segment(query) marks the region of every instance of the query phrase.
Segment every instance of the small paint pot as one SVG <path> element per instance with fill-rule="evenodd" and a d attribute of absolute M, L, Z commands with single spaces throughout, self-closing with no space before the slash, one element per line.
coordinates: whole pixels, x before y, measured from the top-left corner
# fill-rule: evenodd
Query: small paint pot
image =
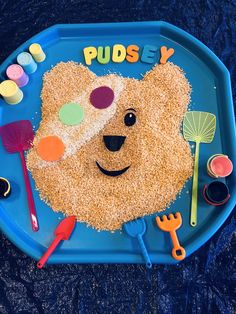
<path fill-rule="evenodd" d="M 34 60 L 30 53 L 26 52 L 21 52 L 17 57 L 17 63 L 21 66 L 22 66 L 24 70 L 27 74 L 31 74 L 35 72 L 37 69 L 37 64 Z"/>
<path fill-rule="evenodd" d="M 208 160 L 207 163 L 207 171 L 208 175 L 214 178 L 217 178 L 213 172 L 211 171 L 210 164 L 213 158 L 215 158 L 217 156 L 226 156 L 223 154 L 216 154 L 212 155 Z"/>
<path fill-rule="evenodd" d="M 23 98 L 23 93 L 14 81 L 10 80 L 4 80 L 0 85 L 0 93 L 3 97 L 6 103 L 13 105 L 20 103 Z"/>
<path fill-rule="evenodd" d="M 39 63 L 44 61 L 46 57 L 46 56 L 43 50 L 42 49 L 41 45 L 37 43 L 34 43 L 30 45 L 29 50 L 29 51 L 33 57 L 35 61 Z"/>
<path fill-rule="evenodd" d="M 10 196 L 11 191 L 11 187 L 9 182 L 6 178 L 0 177 L 0 198 L 3 199 L 1 198 L 6 198 Z"/>
<path fill-rule="evenodd" d="M 209 169 L 210 173 L 212 173 L 214 177 L 225 177 L 229 176 L 232 172 L 233 170 L 233 166 L 232 162 L 228 157 L 227 155 L 217 155 L 212 157 L 209 162 Z"/>
<path fill-rule="evenodd" d="M 28 75 L 24 72 L 23 68 L 18 64 L 13 64 L 9 66 L 6 71 L 6 74 L 8 78 L 16 83 L 19 87 L 22 87 L 28 84 L 29 79 Z"/>
<path fill-rule="evenodd" d="M 219 206 L 224 204 L 229 200 L 230 196 L 228 186 L 224 183 L 220 181 L 214 181 L 209 184 L 210 185 L 205 185 L 204 188 L 203 192 L 203 196 L 206 202 L 211 205 L 215 206 Z"/>

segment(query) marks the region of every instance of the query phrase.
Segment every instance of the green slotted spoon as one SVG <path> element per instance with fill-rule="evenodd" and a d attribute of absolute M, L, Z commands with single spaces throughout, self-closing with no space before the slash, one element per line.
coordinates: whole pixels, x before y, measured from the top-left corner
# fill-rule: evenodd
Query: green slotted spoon
<path fill-rule="evenodd" d="M 194 142 L 196 143 L 194 163 L 194 168 L 192 188 L 191 212 L 190 217 L 190 225 L 194 227 L 197 225 L 197 214 L 198 192 L 198 173 L 199 159 L 200 143 L 211 143 L 214 137 L 216 126 L 216 115 L 207 112 L 195 111 L 190 111 L 185 114 L 183 122 L 183 133 L 185 140 Z"/>

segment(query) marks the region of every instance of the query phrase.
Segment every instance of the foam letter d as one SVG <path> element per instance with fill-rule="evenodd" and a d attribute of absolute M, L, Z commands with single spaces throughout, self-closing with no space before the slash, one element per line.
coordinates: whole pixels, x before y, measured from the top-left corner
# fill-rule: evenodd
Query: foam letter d
<path fill-rule="evenodd" d="M 126 49 L 123 45 L 119 44 L 117 44 L 113 46 L 113 48 L 112 61 L 116 63 L 120 63 L 124 61 L 126 56 Z"/>

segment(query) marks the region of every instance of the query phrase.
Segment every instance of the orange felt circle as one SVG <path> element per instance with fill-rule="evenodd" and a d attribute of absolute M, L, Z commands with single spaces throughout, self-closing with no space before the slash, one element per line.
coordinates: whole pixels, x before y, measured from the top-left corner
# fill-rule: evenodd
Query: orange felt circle
<path fill-rule="evenodd" d="M 37 153 L 43 160 L 48 161 L 56 161 L 60 159 L 63 155 L 65 150 L 65 146 L 63 142 L 59 137 L 55 136 L 48 136 L 41 139 L 37 147 Z"/>

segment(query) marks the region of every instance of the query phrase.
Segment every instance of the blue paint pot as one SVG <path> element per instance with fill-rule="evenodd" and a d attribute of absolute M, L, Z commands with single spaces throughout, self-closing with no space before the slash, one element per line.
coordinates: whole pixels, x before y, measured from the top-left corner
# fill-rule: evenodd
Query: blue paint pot
<path fill-rule="evenodd" d="M 224 183 L 220 181 L 214 181 L 209 184 L 210 185 L 205 185 L 203 193 L 204 198 L 207 203 L 215 206 L 219 206 L 225 204 L 228 200 L 230 197 L 228 186 Z"/>
<path fill-rule="evenodd" d="M 19 65 L 23 67 L 24 71 L 28 74 L 30 74 L 34 73 L 37 69 L 37 64 L 34 60 L 30 53 L 26 52 L 21 52 L 17 57 L 17 62 Z"/>

